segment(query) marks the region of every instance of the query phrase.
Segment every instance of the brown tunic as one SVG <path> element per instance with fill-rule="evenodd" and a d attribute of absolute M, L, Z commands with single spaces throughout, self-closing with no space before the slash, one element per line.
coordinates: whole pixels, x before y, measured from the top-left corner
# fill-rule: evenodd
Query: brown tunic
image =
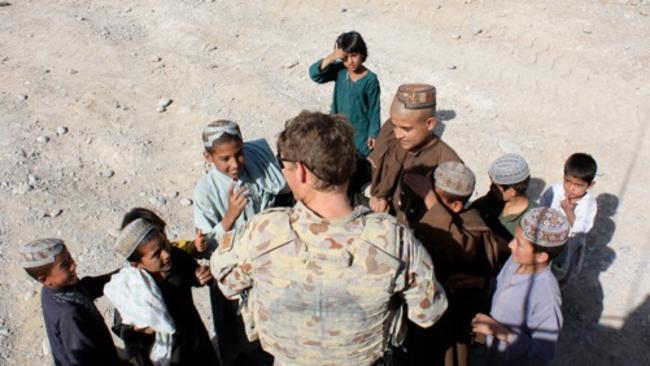
<path fill-rule="evenodd" d="M 412 227 L 418 222 L 426 210 L 423 201 L 402 183 L 402 176 L 406 173 L 415 173 L 431 178 L 434 170 L 441 163 L 447 161 L 462 161 L 453 149 L 436 136 L 426 145 L 413 152 L 404 150 L 394 136 L 392 123 L 389 119 L 383 124 L 376 143 L 376 147 L 369 157 L 373 166 L 371 186 L 371 196 L 379 198 L 385 198 L 390 202 L 391 212 L 395 214 L 399 222 Z"/>

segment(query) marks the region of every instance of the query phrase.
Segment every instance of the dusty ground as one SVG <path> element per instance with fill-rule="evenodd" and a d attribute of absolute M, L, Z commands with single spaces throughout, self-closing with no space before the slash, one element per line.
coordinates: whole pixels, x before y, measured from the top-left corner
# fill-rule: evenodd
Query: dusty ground
<path fill-rule="evenodd" d="M 561 179 L 563 160 L 574 151 L 591 152 L 599 161 L 600 173 L 594 192 L 601 206 L 586 267 L 577 285 L 565 291 L 565 326 L 561 335 L 556 365 L 649 365 L 650 307 L 647 183 L 650 179 L 647 126 L 650 121 L 650 7 L 647 1 L 362 1 L 223 1 L 13 1 L 0 9 L 0 254 L 0 365 L 48 364 L 52 360 L 41 348 L 45 335 L 36 286 L 19 268 L 15 248 L 36 237 L 57 236 L 66 239 L 78 262 L 80 274 L 95 274 L 115 268 L 121 263 L 110 247 L 122 213 L 134 206 L 154 207 L 168 220 L 172 237 L 192 234 L 192 207 L 181 205 L 202 173 L 200 130 L 210 120 L 227 117 L 240 122 L 247 137 L 266 137 L 273 143 L 284 121 L 303 109 L 328 110 L 332 87 L 312 84 L 306 70 L 309 64 L 329 51 L 337 34 L 352 29 L 362 32 L 369 46 L 368 67 L 378 73 L 382 89 L 382 118 L 397 86 L 403 82 L 428 82 L 438 86 L 441 123 L 437 131 L 479 175 L 478 194 L 486 192 L 488 163 L 505 151 L 518 151 L 527 157 L 536 180 L 531 193 L 537 197 L 544 186 Z M 157 113 L 158 101 L 163 97 L 174 99 L 166 112 Z M 207 308 L 206 290 L 196 294 L 204 313 Z M 62 125 L 68 133 L 56 133 Z M 108 312 L 105 300 L 99 306 Z"/>

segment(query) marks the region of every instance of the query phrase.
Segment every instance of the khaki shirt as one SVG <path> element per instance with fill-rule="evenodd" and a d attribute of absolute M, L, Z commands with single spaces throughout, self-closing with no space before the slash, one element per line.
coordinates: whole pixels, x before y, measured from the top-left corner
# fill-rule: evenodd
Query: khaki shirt
<path fill-rule="evenodd" d="M 378 198 L 384 198 L 390 201 L 392 210 L 400 223 L 413 227 L 421 218 L 426 211 L 423 201 L 416 195 L 402 182 L 402 178 L 405 173 L 414 173 L 431 178 L 434 170 L 440 163 L 447 161 L 462 161 L 453 149 L 436 136 L 426 145 L 413 152 L 404 150 L 394 136 L 392 123 L 389 119 L 383 126 L 377 139 L 375 150 L 370 154 L 369 159 L 373 166 L 371 185 L 371 195 Z"/>
<path fill-rule="evenodd" d="M 245 300 L 245 308 L 252 316 L 245 317 L 250 339 L 258 335 L 263 348 L 274 356 L 277 365 L 370 365 L 383 356 L 403 307 L 394 305 L 396 300 L 403 298 L 408 308 L 408 318 L 423 327 L 431 326 L 447 308 L 447 301 L 444 291 L 435 278 L 433 264 L 425 249 L 410 232 L 388 215 L 372 213 L 359 205 L 349 217 L 333 220 L 323 219 L 299 202 L 295 207 L 268 210 L 253 218 L 244 228 L 226 234 L 211 259 L 211 270 L 225 296 Z"/>

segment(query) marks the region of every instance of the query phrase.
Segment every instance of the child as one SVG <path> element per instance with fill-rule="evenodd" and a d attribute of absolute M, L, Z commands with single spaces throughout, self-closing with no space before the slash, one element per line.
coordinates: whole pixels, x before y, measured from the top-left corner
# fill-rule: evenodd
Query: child
<path fill-rule="evenodd" d="M 233 122 L 225 120 L 218 120 L 209 124 L 203 131 L 204 157 L 211 166 L 210 170 L 201 178 L 194 191 L 194 221 L 198 232 L 197 249 L 207 257 L 217 248 L 218 241 L 225 232 L 242 227 L 250 218 L 264 210 L 275 205 L 278 196 L 288 192 L 285 179 L 275 157 L 266 140 L 261 139 L 244 143 L 239 126 Z M 225 363 L 235 362 L 236 359 L 253 358 L 255 364 L 267 364 L 269 357 L 261 349 L 258 342 L 251 343 L 246 338 L 243 323 L 237 312 L 237 303 L 226 299 L 216 286 L 211 286 L 210 291 L 214 327 L 219 344 L 220 355 Z"/>
<path fill-rule="evenodd" d="M 564 178 L 563 183 L 558 183 L 550 187 L 543 195 L 540 202 L 540 206 L 553 208 L 565 214 L 571 227 L 567 247 L 553 263 L 553 271 L 560 284 L 564 284 L 575 274 L 581 270 L 585 251 L 586 235 L 592 228 L 597 210 L 596 201 L 588 190 L 593 187 L 597 168 L 596 162 L 590 155 L 582 153 L 575 153 L 568 158 L 564 167 Z"/>
<path fill-rule="evenodd" d="M 512 254 L 497 277 L 497 287 L 493 297 L 490 315 L 479 314 L 472 320 L 473 332 L 487 336 L 489 365 L 544 365 L 549 363 L 553 358 L 557 341 L 562 324 L 561 297 L 558 283 L 550 270 L 550 261 L 564 249 L 569 233 L 569 225 L 565 216 L 556 210 L 548 208 L 534 208 L 525 214 L 515 232 L 515 238 L 509 245 Z"/>
<path fill-rule="evenodd" d="M 367 58 L 368 54 L 366 45 L 361 35 L 354 30 L 340 35 L 336 40 L 333 52 L 324 58 L 317 61 L 309 67 L 309 73 L 312 80 L 320 84 L 328 82 L 335 81 L 334 92 L 331 107 L 331 114 L 343 114 L 355 130 L 355 145 L 358 152 L 366 158 L 373 147 L 380 128 L 380 87 L 376 74 L 366 68 L 363 64 Z"/>
<path fill-rule="evenodd" d="M 482 197 L 473 202 L 471 207 L 479 211 L 483 219 L 502 245 L 503 250 L 507 252 L 503 247 L 513 239 L 515 230 L 524 214 L 537 205 L 529 199 L 526 193 L 530 180 L 530 173 L 528 165 L 524 158 L 518 154 L 510 153 L 502 156 L 495 160 L 491 165 L 488 172 L 491 182 L 490 190 Z"/>
<path fill-rule="evenodd" d="M 397 217 L 398 221 L 411 227 L 419 222 L 426 209 L 423 200 L 403 185 L 402 178 L 405 173 L 414 173 L 431 178 L 436 166 L 445 161 L 461 161 L 456 152 L 433 133 L 436 123 L 435 113 L 436 109 L 436 91 L 433 86 L 425 84 L 404 84 L 399 87 L 391 106 L 390 119 L 382 126 L 375 149 L 368 158 L 373 166 L 370 205 L 372 209 L 378 212 L 393 212 Z"/>
<path fill-rule="evenodd" d="M 21 248 L 22 266 L 29 275 L 43 285 L 41 293 L 41 302 L 46 329 L 55 365 L 107 365 L 114 366 L 119 363 L 117 353 L 110 334 L 100 313 L 92 301 L 102 295 L 104 285 L 109 281 L 111 274 L 95 277 L 85 277 L 79 280 L 76 273 L 76 264 L 61 239 L 40 239 L 27 244 Z"/>
<path fill-rule="evenodd" d="M 122 269 L 106 284 L 104 293 L 118 310 L 124 324 L 132 327 L 122 328 L 122 334 L 127 350 L 139 365 L 162 364 L 171 365 L 210 364 L 219 365 L 217 358 L 205 327 L 193 302 L 192 287 L 202 286 L 212 281 L 208 267 L 198 265 L 186 252 L 170 246 L 165 236 L 156 225 L 143 219 L 139 218 L 123 227 L 117 240 L 117 252 L 128 260 L 130 265 Z M 148 353 L 148 357 L 142 357 L 143 352 Z"/>
<path fill-rule="evenodd" d="M 414 229 L 416 236 L 428 250 L 434 262 L 436 277 L 442 282 L 448 296 L 449 304 L 448 309 L 439 322 L 429 329 L 410 329 L 407 338 L 409 355 L 414 355 L 416 359 L 432 361 L 431 356 L 440 357 L 445 354 L 445 365 L 468 365 L 468 344 L 470 343 L 471 321 L 475 314 L 489 310 L 489 281 L 497 274 L 498 258 L 498 244 L 476 210 L 464 208 L 475 189 L 475 174 L 461 162 L 443 162 L 434 171 L 434 188 L 432 189 L 430 180 L 422 176 L 410 174 L 404 176 L 404 181 L 411 189 L 422 197 L 428 210 Z M 442 346 L 436 351 L 432 345 Z"/>

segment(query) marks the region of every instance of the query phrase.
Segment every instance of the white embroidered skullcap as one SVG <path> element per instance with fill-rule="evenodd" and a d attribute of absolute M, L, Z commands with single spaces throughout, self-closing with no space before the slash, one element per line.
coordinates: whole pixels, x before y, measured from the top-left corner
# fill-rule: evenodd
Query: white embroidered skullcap
<path fill-rule="evenodd" d="M 56 256 L 62 252 L 65 247 L 63 240 L 54 238 L 48 238 L 44 239 L 38 239 L 27 244 L 20 248 L 20 255 L 22 260 L 21 264 L 23 268 L 31 268 L 43 266 L 55 262 Z"/>
<path fill-rule="evenodd" d="M 488 173 L 493 182 L 500 185 L 510 185 L 522 182 L 523 181 L 530 176 L 530 173 L 528 165 L 522 156 L 514 153 L 509 153 L 500 157 L 491 164 Z"/>
<path fill-rule="evenodd" d="M 133 253 L 145 237 L 152 231 L 158 229 L 155 225 L 141 218 L 139 218 L 130 223 L 121 230 L 116 241 L 116 252 L 124 257 L 128 259 Z"/>
<path fill-rule="evenodd" d="M 241 138 L 241 134 L 239 126 L 235 123 L 231 121 L 227 121 L 224 125 L 218 126 L 213 126 L 209 125 L 204 129 L 203 134 L 207 137 L 207 141 L 204 141 L 204 147 L 212 147 L 215 141 L 221 137 L 224 133 Z"/>

